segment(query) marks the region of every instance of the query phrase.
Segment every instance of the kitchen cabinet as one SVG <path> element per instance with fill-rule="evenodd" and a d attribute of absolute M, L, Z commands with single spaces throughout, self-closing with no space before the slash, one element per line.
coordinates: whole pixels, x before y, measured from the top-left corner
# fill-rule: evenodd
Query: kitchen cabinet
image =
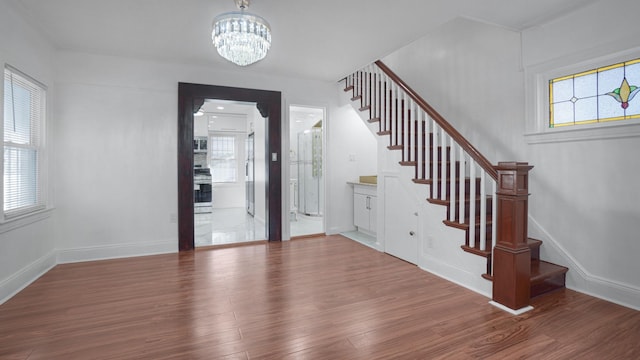
<path fill-rule="evenodd" d="M 354 195 L 353 199 L 354 203 L 354 224 L 358 229 L 358 231 L 375 236 L 377 228 L 377 190 L 375 186 L 367 185 L 354 184 Z"/>

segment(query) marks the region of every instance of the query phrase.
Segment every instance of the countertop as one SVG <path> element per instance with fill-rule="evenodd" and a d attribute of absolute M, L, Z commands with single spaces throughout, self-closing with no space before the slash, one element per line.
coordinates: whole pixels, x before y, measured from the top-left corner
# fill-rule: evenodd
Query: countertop
<path fill-rule="evenodd" d="M 368 186 L 373 187 L 377 187 L 377 184 L 367 183 L 360 182 L 354 181 L 352 182 L 346 182 L 351 185 Z"/>

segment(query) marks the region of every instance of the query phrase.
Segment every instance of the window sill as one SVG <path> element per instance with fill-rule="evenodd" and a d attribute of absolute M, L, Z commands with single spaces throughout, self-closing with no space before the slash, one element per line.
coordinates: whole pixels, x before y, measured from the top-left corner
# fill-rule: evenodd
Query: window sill
<path fill-rule="evenodd" d="M 10 219 L 6 219 L 0 223 L 0 234 L 11 231 L 16 229 L 45 219 L 50 217 L 53 211 L 53 208 L 46 208 L 34 212 Z"/>
<path fill-rule="evenodd" d="M 524 134 L 527 144 L 555 143 L 564 142 L 583 141 L 620 138 L 640 137 L 640 123 L 634 123 L 630 124 L 626 124 L 602 126 L 597 127 L 571 128 L 564 129 L 560 128 L 550 129 L 550 131 Z"/>

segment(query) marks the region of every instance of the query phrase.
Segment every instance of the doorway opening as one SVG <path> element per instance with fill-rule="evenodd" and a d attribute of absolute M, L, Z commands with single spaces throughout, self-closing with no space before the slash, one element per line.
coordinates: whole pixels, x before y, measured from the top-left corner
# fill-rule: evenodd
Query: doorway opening
<path fill-rule="evenodd" d="M 290 133 L 289 165 L 290 169 L 289 190 L 289 217 L 291 237 L 320 234 L 324 233 L 324 134 L 325 109 L 318 107 L 292 105 L 289 107 Z"/>
<path fill-rule="evenodd" d="M 265 155 L 265 120 L 257 109 L 255 103 L 207 99 L 194 117 L 194 218 L 195 246 L 200 247 L 266 240 L 265 199 L 266 160 Z"/>
<path fill-rule="evenodd" d="M 261 90 L 185 83 L 179 83 L 178 92 L 178 223 L 179 251 L 192 250 L 195 246 L 195 237 L 194 206 L 196 194 L 194 185 L 194 115 L 203 105 L 207 99 L 224 100 L 255 103 L 257 108 L 265 122 L 265 133 L 264 150 L 266 155 L 264 188 L 265 198 L 265 233 L 268 241 L 282 241 L 282 200 L 281 129 L 281 92 Z"/>

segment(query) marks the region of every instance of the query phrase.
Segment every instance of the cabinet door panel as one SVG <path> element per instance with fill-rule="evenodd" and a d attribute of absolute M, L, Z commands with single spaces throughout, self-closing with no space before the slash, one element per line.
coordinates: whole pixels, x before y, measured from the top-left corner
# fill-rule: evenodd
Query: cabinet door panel
<path fill-rule="evenodd" d="M 369 203 L 369 228 L 372 233 L 376 233 L 377 231 L 377 197 L 375 196 L 370 196 Z"/>
<path fill-rule="evenodd" d="M 369 221 L 369 211 L 367 208 L 367 196 L 362 194 L 354 193 L 354 224 L 359 228 L 365 229 L 369 229 L 370 224 Z"/>

